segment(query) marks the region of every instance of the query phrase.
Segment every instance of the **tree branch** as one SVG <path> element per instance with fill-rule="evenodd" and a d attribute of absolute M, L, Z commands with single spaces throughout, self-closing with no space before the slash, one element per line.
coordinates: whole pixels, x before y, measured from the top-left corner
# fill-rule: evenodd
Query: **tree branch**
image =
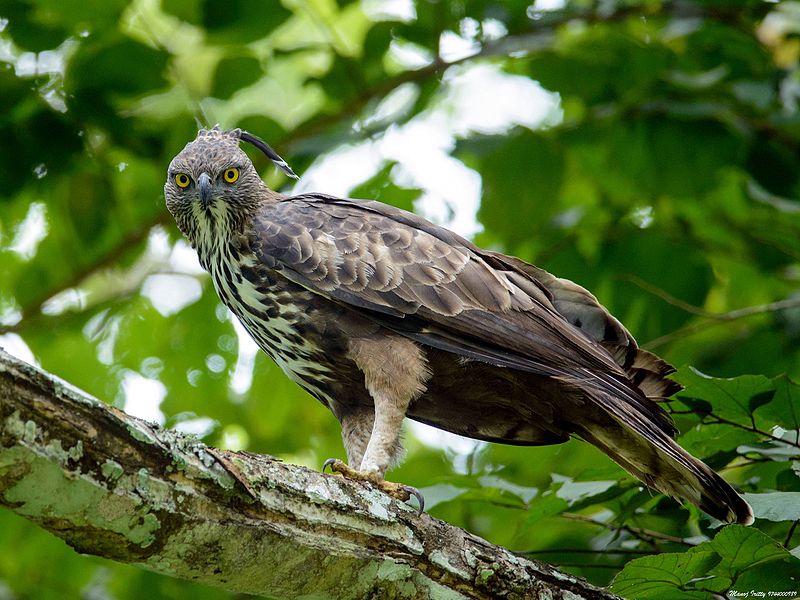
<path fill-rule="evenodd" d="M 572 513 L 562 513 L 562 518 L 588 523 L 611 531 L 618 532 L 625 531 L 635 538 L 651 546 L 655 551 L 651 553 L 659 553 L 662 551 L 659 543 L 661 541 L 684 545 L 690 547 L 695 545 L 682 538 L 647 529 L 637 528 L 622 524 L 607 523 L 588 516 Z"/>
<path fill-rule="evenodd" d="M 406 71 L 386 79 L 370 87 L 363 88 L 332 112 L 321 114 L 301 124 L 281 139 L 275 141 L 275 146 L 284 149 L 313 137 L 333 126 L 355 117 L 371 102 L 384 97 L 404 83 L 423 82 L 433 77 L 439 76 L 452 66 L 484 58 L 525 54 L 530 55 L 552 47 L 557 31 L 565 25 L 579 21 L 589 25 L 622 21 L 630 17 L 653 18 L 665 17 L 676 18 L 707 18 L 716 20 L 738 28 L 752 36 L 752 31 L 742 25 L 748 14 L 739 8 L 714 7 L 710 8 L 679 2 L 666 1 L 655 7 L 645 7 L 638 5 L 618 7 L 613 12 L 596 6 L 584 7 L 569 7 L 562 10 L 540 12 L 527 30 L 486 42 L 474 53 L 449 61 L 442 58 L 439 51 L 439 36 L 435 35 L 431 43 L 432 52 L 435 57 L 431 63 L 419 69 Z M 731 110 L 731 115 L 735 116 L 737 123 L 747 124 L 752 130 L 763 132 L 773 137 L 779 136 L 794 147 L 797 143 L 783 134 L 772 124 L 748 121 L 743 115 L 736 114 Z M 770 9 L 766 6 L 752 12 L 752 19 L 759 22 Z M 665 107 L 656 103 L 641 108 L 654 112 L 663 112 Z M 611 116 L 606 107 L 602 107 L 593 117 L 606 119 Z M 441 26 L 434 29 L 441 32 Z"/>
<path fill-rule="evenodd" d="M 311 594 L 334 598 L 611 598 L 615 596 L 544 564 L 518 557 L 506 550 L 399 503 L 371 487 L 284 463 L 266 456 L 211 449 L 190 436 L 159 428 L 130 416 L 91 397 L 58 378 L 0 351 L 0 503 L 58 536 L 79 552 L 98 555 L 177 577 L 238 592 L 288 598 Z"/>
<path fill-rule="evenodd" d="M 159 225 L 166 225 L 170 219 L 169 212 L 160 209 L 151 219 L 126 235 L 118 244 L 107 253 L 100 256 L 94 261 L 71 273 L 68 277 L 51 288 L 43 291 L 35 298 L 22 307 L 19 321 L 10 325 L 0 325 L 0 335 L 11 332 L 19 331 L 22 327 L 30 325 L 32 320 L 42 317 L 42 309 L 47 301 L 65 290 L 78 286 L 93 274 L 109 267 L 117 262 L 131 250 L 146 240 L 153 228 Z"/>
<path fill-rule="evenodd" d="M 435 36 L 431 43 L 434 56 L 432 62 L 419 69 L 405 71 L 384 80 L 368 88 L 362 89 L 334 112 L 321 114 L 298 126 L 284 137 L 275 142 L 276 147 L 284 148 L 313 137 L 332 126 L 354 117 L 372 101 L 386 96 L 401 85 L 410 82 L 421 82 L 440 75 L 451 67 L 478 59 L 515 54 L 532 54 L 552 47 L 555 36 L 560 27 L 577 19 L 589 24 L 618 21 L 642 14 L 642 9 L 639 5 L 617 9 L 611 12 L 582 8 L 543 12 L 528 30 L 486 42 L 474 53 L 449 61 L 441 58 L 438 46 L 440 37 Z M 658 16 L 659 12 L 644 12 L 649 16 Z M 665 3 L 662 9 L 669 7 L 672 3 Z"/>
<path fill-rule="evenodd" d="M 673 341 L 699 332 L 718 325 L 746 318 L 751 316 L 777 312 L 800 307 L 800 298 L 790 298 L 761 305 L 756 305 L 730 311 L 726 313 L 708 313 L 702 316 L 710 320 L 693 323 L 674 331 L 642 344 L 643 349 L 651 350 L 663 346 Z"/>

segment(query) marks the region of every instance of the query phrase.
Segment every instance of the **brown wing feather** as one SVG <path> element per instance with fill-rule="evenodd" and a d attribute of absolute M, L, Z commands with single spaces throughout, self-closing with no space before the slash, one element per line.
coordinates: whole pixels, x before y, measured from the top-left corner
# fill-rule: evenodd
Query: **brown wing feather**
<path fill-rule="evenodd" d="M 570 323 L 554 306 L 555 295 L 547 286 L 521 268 L 522 261 L 480 250 L 459 236 L 409 213 L 377 203 L 353 201 L 317 195 L 293 197 L 264 208 L 254 221 L 259 258 L 289 279 L 331 299 L 361 308 L 383 325 L 427 345 L 498 365 L 561 379 L 566 383 L 604 392 L 604 400 L 617 397 L 622 413 L 633 406 L 667 434 L 675 433 L 670 420 L 661 409 L 647 401 L 615 359 L 598 341 Z"/>
<path fill-rule="evenodd" d="M 589 291 L 571 281 L 556 277 L 544 270 L 514 257 L 480 249 L 467 240 L 448 230 L 436 226 L 414 214 L 373 201 L 360 201 L 359 206 L 364 210 L 384 215 L 397 222 L 425 232 L 451 245 L 474 253 L 482 258 L 492 267 L 505 273 L 510 280 L 539 302 L 552 307 L 568 322 L 579 329 L 592 340 L 601 344 L 646 396 L 654 401 L 664 400 L 681 390 L 683 386 L 665 377 L 676 370 L 672 366 L 653 354 L 640 348 L 631 334 Z M 316 196 L 333 203 L 352 202 L 328 196 Z"/>
<path fill-rule="evenodd" d="M 566 279 L 556 277 L 544 270 L 514 257 L 483 251 L 493 259 L 523 273 L 543 287 L 549 292 L 553 306 L 566 320 L 579 329 L 591 339 L 601 344 L 648 398 L 658 401 L 667 399 L 682 389 L 681 385 L 664 377 L 675 371 L 674 367 L 651 353 L 638 347 L 637 342 L 627 329 L 586 289 Z"/>
<path fill-rule="evenodd" d="M 540 348 L 548 348 L 568 363 L 575 362 L 576 349 L 582 365 L 618 374 L 619 369 L 607 353 L 566 323 L 553 307 L 546 293 L 522 289 L 502 272 L 489 266 L 473 249 L 463 244 L 455 245 L 426 231 L 395 221 L 391 217 L 363 209 L 362 203 L 314 196 L 292 198 L 266 208 L 254 221 L 259 257 L 270 266 L 279 270 L 288 278 L 328 297 L 392 316 L 417 317 L 416 326 L 422 321 L 454 334 L 468 334 L 483 343 L 518 354 L 519 364 L 538 356 Z M 545 356 L 545 363 L 553 362 L 553 356 Z"/>

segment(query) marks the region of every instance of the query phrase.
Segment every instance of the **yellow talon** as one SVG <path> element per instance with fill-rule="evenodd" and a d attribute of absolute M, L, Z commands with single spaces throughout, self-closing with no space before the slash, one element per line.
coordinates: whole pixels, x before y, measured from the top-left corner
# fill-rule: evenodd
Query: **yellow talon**
<path fill-rule="evenodd" d="M 329 466 L 332 472 L 338 473 L 347 478 L 356 481 L 369 482 L 385 493 L 399 500 L 406 502 L 413 496 L 417 499 L 419 505 L 417 512 L 418 515 L 422 513 L 424 509 L 424 497 L 417 489 L 403 484 L 387 481 L 381 478 L 378 474 L 359 471 L 349 466 L 339 459 L 329 458 L 323 464 L 322 471 L 324 472 Z"/>

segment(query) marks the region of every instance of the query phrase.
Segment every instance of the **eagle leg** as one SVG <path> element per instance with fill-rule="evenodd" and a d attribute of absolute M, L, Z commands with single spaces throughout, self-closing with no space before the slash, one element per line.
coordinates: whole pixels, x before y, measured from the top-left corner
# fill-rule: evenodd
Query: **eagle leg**
<path fill-rule="evenodd" d="M 339 417 L 342 424 L 342 435 L 350 466 L 330 458 L 325 465 L 352 479 L 371 482 L 387 493 L 404 501 L 413 495 L 418 499 L 421 511 L 424 504 L 422 496 L 416 489 L 404 485 L 385 481 L 384 476 L 390 465 L 397 464 L 402 454 L 400 439 L 402 423 L 410 403 L 425 391 L 425 383 L 431 374 L 423 350 L 416 344 L 406 338 L 386 332 L 379 331 L 373 337 L 352 339 L 349 348 L 349 357 L 364 374 L 364 384 L 373 401 L 373 406 L 363 405 L 351 409 Z"/>

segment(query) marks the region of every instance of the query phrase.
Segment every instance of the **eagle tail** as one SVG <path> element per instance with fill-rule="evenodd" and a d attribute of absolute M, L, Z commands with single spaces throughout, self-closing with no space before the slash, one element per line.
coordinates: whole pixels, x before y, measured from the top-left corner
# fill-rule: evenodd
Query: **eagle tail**
<path fill-rule="evenodd" d="M 683 389 L 682 385 L 666 377 L 676 371 L 674 367 L 654 354 L 631 344 L 624 346 L 602 343 L 605 349 L 613 356 L 615 360 L 626 372 L 629 378 L 647 398 L 656 402 L 669 401 L 670 397 Z"/>
<path fill-rule="evenodd" d="M 650 487 L 675 499 L 689 501 L 710 515 L 724 522 L 734 522 L 749 526 L 754 520 L 751 507 L 733 488 L 708 466 L 685 451 L 671 438 L 667 430 L 631 405 L 619 399 L 616 394 L 603 394 L 601 417 L 583 422 L 578 431 L 579 435 L 600 449 L 626 470 Z"/>

